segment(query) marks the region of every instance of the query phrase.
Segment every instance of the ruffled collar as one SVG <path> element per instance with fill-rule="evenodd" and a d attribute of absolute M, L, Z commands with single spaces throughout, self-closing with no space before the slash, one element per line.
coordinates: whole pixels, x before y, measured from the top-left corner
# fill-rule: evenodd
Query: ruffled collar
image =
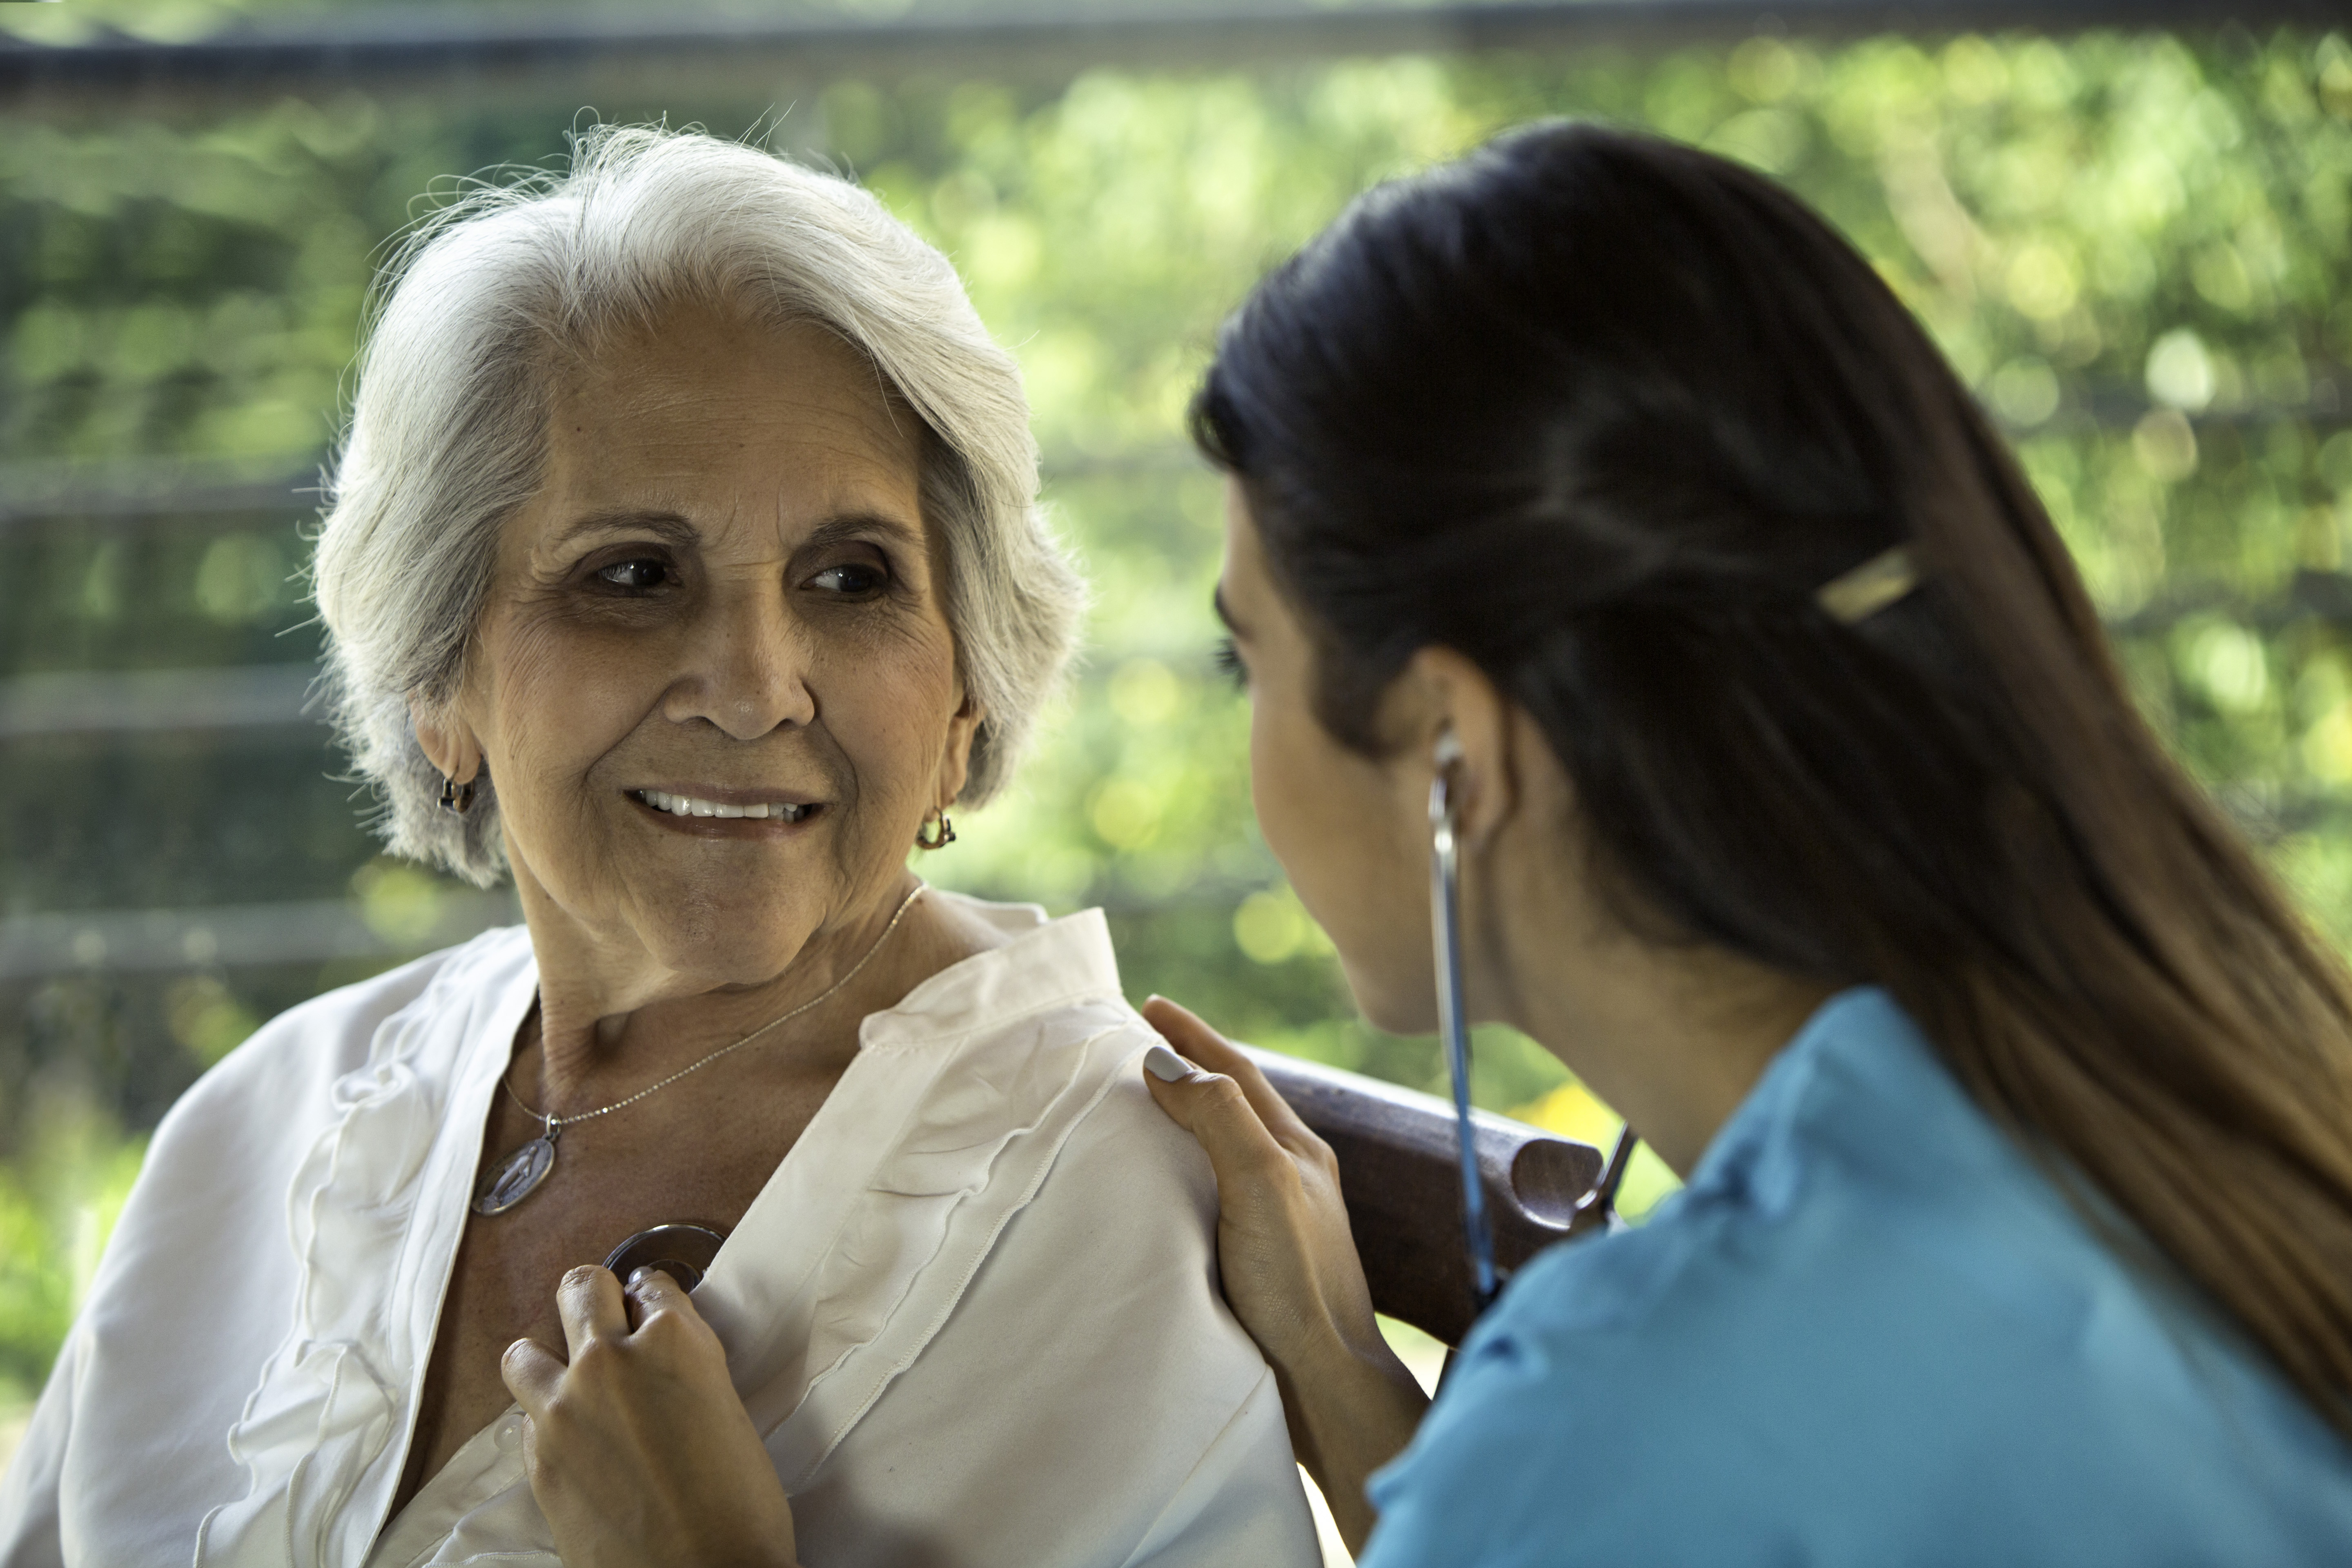
<path fill-rule="evenodd" d="M 362 1561 L 394 1489 L 470 1196 L 492 1096 L 538 989 L 528 933 L 517 928 L 489 932 L 445 956 L 434 983 L 374 1028 L 365 1063 L 332 1084 L 335 1118 L 306 1153 L 287 1193 L 289 1241 L 300 1274 L 290 1323 L 228 1436 L 228 1448 L 247 1479 L 244 1496 L 210 1510 L 199 1527 L 195 1563 L 356 1563 Z"/>
<path fill-rule="evenodd" d="M 859 1053 L 719 1255 L 696 1300 L 728 1348 L 730 1372 L 790 1486 L 802 1487 L 943 1323 L 1005 1224 L 1035 1194 L 1063 1142 L 1134 1052 L 1117 1043 L 1135 1016 L 1120 999 L 1116 962 L 1098 910 L 1048 922 L 1040 910 L 959 900 L 1013 936 L 1004 945 L 950 966 L 861 1026 Z M 206 1516 L 197 1563 L 407 1565 L 493 1552 L 553 1563 L 552 1547 L 522 1470 L 519 1414 L 511 1411 L 476 1435 L 379 1535 L 397 1486 L 477 1170 L 492 1097 L 538 987 L 527 931 L 492 932 L 446 956 L 436 982 L 376 1029 L 367 1064 L 336 1084 L 337 1120 L 309 1153 L 289 1194 L 290 1238 L 302 1272 L 294 1324 L 261 1375 L 229 1443 L 248 1480 L 245 1495 Z"/>

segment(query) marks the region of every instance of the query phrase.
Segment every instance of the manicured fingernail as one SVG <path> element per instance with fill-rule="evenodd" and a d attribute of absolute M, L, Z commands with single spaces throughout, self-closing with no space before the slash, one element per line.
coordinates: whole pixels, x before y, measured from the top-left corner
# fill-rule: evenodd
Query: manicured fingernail
<path fill-rule="evenodd" d="M 627 1281 L 627 1288 L 632 1290 L 637 1290 L 648 1284 L 656 1271 L 650 1266 L 641 1266 L 633 1271 Z"/>
<path fill-rule="evenodd" d="M 1160 1080 L 1171 1082 L 1182 1079 L 1192 1068 L 1178 1054 L 1165 1045 L 1155 1044 L 1145 1053 L 1144 1063 L 1145 1068 Z"/>

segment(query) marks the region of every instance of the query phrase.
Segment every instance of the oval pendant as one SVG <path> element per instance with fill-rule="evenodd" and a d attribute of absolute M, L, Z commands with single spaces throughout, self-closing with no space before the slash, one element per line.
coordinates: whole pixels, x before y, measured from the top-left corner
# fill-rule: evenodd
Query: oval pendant
<path fill-rule="evenodd" d="M 493 1171 L 470 1205 L 475 1213 L 488 1216 L 513 1208 L 538 1189 L 551 1173 L 557 1156 L 553 1139 L 543 1135 L 523 1145 Z"/>

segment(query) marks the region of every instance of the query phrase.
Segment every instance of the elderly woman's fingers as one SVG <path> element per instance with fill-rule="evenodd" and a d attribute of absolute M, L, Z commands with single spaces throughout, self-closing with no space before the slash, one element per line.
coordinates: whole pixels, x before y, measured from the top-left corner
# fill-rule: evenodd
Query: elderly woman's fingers
<path fill-rule="evenodd" d="M 678 1310 L 696 1316 L 688 1293 L 669 1272 L 657 1267 L 648 1266 L 636 1268 L 625 1282 L 625 1288 L 629 1297 L 639 1304 L 647 1315 L 657 1310 Z"/>
<path fill-rule="evenodd" d="M 584 1349 L 596 1339 L 625 1336 L 629 1331 L 627 1313 L 620 1284 L 611 1271 L 597 1266 L 579 1266 L 568 1271 L 558 1287 L 558 1306 L 565 1333 L 569 1358 L 576 1362 Z"/>
<path fill-rule="evenodd" d="M 559 1289 L 559 1307 L 574 1346 L 569 1365 L 528 1340 L 510 1347 L 501 1366 L 509 1386 L 530 1416 L 524 1456 L 530 1484 L 565 1563 L 589 1568 L 725 1563 L 752 1568 L 794 1562 L 791 1507 L 760 1435 L 730 1382 L 723 1347 L 673 1277 L 656 1270 L 638 1270 L 626 1285 L 600 1267 L 572 1271 Z M 639 1318 L 633 1332 L 623 1319 L 631 1307 Z"/>
<path fill-rule="evenodd" d="M 1182 1056 L 1210 1071 L 1233 1079 L 1261 1122 L 1285 1147 L 1298 1149 L 1320 1142 L 1247 1055 L 1192 1011 L 1161 995 L 1149 998 L 1140 1010 L 1147 1022 Z"/>
<path fill-rule="evenodd" d="M 625 1285 L 625 1294 L 634 1310 L 636 1331 L 641 1336 L 660 1317 L 667 1315 L 678 1328 L 688 1332 L 706 1336 L 710 1332 L 692 1303 L 690 1293 L 667 1272 L 653 1266 L 636 1269 Z"/>
<path fill-rule="evenodd" d="M 501 1356 L 500 1372 L 506 1386 L 527 1415 L 536 1417 L 543 1413 L 560 1384 L 567 1367 L 563 1359 L 535 1341 L 527 1338 L 514 1341 Z"/>

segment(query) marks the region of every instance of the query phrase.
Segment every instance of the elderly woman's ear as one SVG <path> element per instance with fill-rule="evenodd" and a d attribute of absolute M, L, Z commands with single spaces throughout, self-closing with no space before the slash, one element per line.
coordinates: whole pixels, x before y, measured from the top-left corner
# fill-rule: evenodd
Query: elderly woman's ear
<path fill-rule="evenodd" d="M 988 716 L 986 707 L 966 689 L 960 705 L 950 718 L 941 759 L 938 801 L 942 806 L 950 805 L 961 796 L 969 777 L 971 753 L 979 728 Z"/>
<path fill-rule="evenodd" d="M 484 764 L 483 750 L 472 729 L 449 708 L 433 706 L 414 696 L 409 701 L 412 726 L 421 750 L 436 770 L 453 784 L 467 784 L 478 777 Z"/>

